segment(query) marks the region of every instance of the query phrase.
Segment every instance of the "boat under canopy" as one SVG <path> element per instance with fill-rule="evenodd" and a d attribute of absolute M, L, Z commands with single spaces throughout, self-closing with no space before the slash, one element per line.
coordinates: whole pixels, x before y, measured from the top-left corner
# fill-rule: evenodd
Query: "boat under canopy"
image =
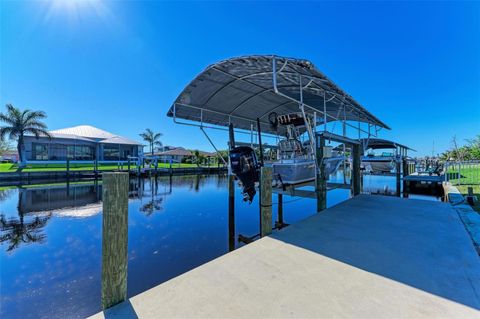
<path fill-rule="evenodd" d="M 347 123 L 353 121 L 367 123 L 374 128 L 373 136 L 382 128 L 391 129 L 368 111 L 315 67 L 311 62 L 307 60 L 288 58 L 271 55 L 256 55 L 228 59 L 209 66 L 187 85 L 170 108 L 167 115 L 179 123 L 178 119 L 200 122 L 203 127 L 207 124 L 218 126 L 227 126 L 231 123 L 237 129 L 250 130 L 257 125 L 257 117 L 260 121 L 262 133 L 267 133 L 284 135 L 282 128 L 272 127 L 268 119 L 272 112 L 279 115 L 288 114 L 299 111 L 299 104 L 303 105 L 306 113 L 317 115 L 317 125 L 334 121 L 342 121 L 356 129 L 360 126 Z"/>
<path fill-rule="evenodd" d="M 316 148 L 317 126 L 324 124 L 324 133 L 328 132 L 327 123 L 334 121 L 342 122 L 345 135 L 347 125 L 369 136 L 376 136 L 380 129 L 389 127 L 368 111 L 316 68 L 310 61 L 270 55 L 266 56 L 248 56 L 229 59 L 209 66 L 187 85 L 174 102 L 167 114 L 180 124 L 199 126 L 213 147 L 218 151 L 203 128 L 229 127 L 229 163 L 231 171 L 242 182 L 244 199 L 251 202 L 256 192 L 255 185 L 259 180 L 259 168 L 264 165 L 263 152 L 260 148 L 260 161 L 257 161 L 256 154 L 252 147 L 235 145 L 234 129 L 251 132 L 251 145 L 253 141 L 253 130 L 257 131 L 259 142 L 263 133 L 280 137 L 278 141 L 277 160 L 271 164 L 276 185 L 295 184 L 316 179 L 317 175 L 334 172 L 345 159 L 342 157 L 316 158 Z M 308 147 L 301 144 L 300 137 L 304 132 L 308 133 Z M 362 129 L 361 123 L 366 123 L 369 129 Z"/>
<path fill-rule="evenodd" d="M 361 145 L 363 145 L 365 150 L 366 149 L 399 149 L 415 151 L 415 150 L 407 146 L 403 145 L 399 143 L 388 140 L 376 138 L 363 138 L 365 139 L 360 139 Z"/>
<path fill-rule="evenodd" d="M 374 150 L 381 149 L 394 149 L 402 152 L 401 153 L 406 155 L 406 151 L 415 151 L 415 150 L 409 147 L 399 143 L 392 141 L 384 139 L 374 138 L 363 138 L 358 140 L 363 147 L 363 150 L 367 150 L 370 149 Z M 343 148 L 343 144 L 336 146 L 334 150 L 342 150 Z M 346 146 L 347 150 L 350 147 Z"/>

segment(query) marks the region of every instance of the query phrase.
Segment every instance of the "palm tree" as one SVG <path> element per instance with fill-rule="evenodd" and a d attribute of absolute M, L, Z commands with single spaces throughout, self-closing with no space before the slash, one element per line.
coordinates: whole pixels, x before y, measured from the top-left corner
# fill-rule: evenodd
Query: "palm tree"
<path fill-rule="evenodd" d="M 6 250 L 9 252 L 19 247 L 23 243 L 29 244 L 30 243 L 43 243 L 47 235 L 41 233 L 42 229 L 50 218 L 51 215 L 43 217 L 35 217 L 31 222 L 25 223 L 23 214 L 19 213 L 20 217 L 19 219 L 11 219 L 7 220 L 4 215 L 0 215 L 0 243 L 7 242 L 9 246 Z"/>
<path fill-rule="evenodd" d="M 42 243 L 45 241 L 46 235 L 42 233 L 43 229 L 51 217 L 51 213 L 46 216 L 32 218 L 34 219 L 26 223 L 24 220 L 25 211 L 22 207 L 23 192 L 19 192 L 17 208 L 19 219 L 11 218 L 7 220 L 3 214 L 0 215 L 0 243 L 8 242 L 7 252 L 10 252 L 19 247 L 23 243 L 27 244 L 34 243 Z"/>
<path fill-rule="evenodd" d="M 198 150 L 194 150 L 195 161 L 198 168 L 200 165 L 200 156 L 201 156 L 199 151 Z"/>
<path fill-rule="evenodd" d="M 160 141 L 156 141 L 154 144 L 157 150 L 161 151 L 163 147 L 163 143 Z"/>
<path fill-rule="evenodd" d="M 47 125 L 40 121 L 48 116 L 42 111 L 32 111 L 28 109 L 22 111 L 11 104 L 6 104 L 7 113 L 0 113 L 0 122 L 4 122 L 7 125 L 0 126 L 0 139 L 3 141 L 7 137 L 12 140 L 17 140 L 17 149 L 20 161 L 21 164 L 25 161 L 22 152 L 24 140 L 24 135 L 29 133 L 34 135 L 37 139 L 42 135 L 51 138 L 51 136 L 47 131 Z"/>
<path fill-rule="evenodd" d="M 154 144 L 156 144 L 160 143 L 160 137 L 163 135 L 160 133 L 156 133 L 151 130 L 152 129 L 147 128 L 144 133 L 139 134 L 143 139 L 144 140 L 149 143 L 151 155 L 153 156 L 154 146 Z"/>

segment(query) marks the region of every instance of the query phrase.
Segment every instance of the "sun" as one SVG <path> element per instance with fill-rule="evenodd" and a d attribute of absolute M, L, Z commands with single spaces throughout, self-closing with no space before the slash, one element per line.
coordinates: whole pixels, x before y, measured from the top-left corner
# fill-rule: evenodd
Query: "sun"
<path fill-rule="evenodd" d="M 90 6 L 95 5 L 95 3 L 101 2 L 98 0 L 52 0 L 52 8 L 54 8 L 57 10 L 77 11 Z"/>
<path fill-rule="evenodd" d="M 49 3 L 49 7 L 47 15 L 45 20 L 49 20 L 55 16 L 60 16 L 67 17 L 69 20 L 74 21 L 79 20 L 83 16 L 91 14 L 95 14 L 101 18 L 105 15 L 108 14 L 108 10 L 102 0 L 52 0 L 47 3 Z"/>

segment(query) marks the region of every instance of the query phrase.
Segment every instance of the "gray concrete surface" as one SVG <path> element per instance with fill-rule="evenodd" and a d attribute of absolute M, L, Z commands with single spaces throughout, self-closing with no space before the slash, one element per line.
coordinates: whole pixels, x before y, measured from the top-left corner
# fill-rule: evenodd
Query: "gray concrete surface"
<path fill-rule="evenodd" d="M 477 212 L 468 204 L 463 196 L 457 188 L 449 183 L 443 183 L 444 192 L 448 201 L 452 206 L 458 214 L 471 238 L 472 241 L 476 249 L 478 254 L 480 254 L 480 214 Z"/>
<path fill-rule="evenodd" d="M 134 297 L 128 301 L 92 317 L 98 318 L 390 318 L 480 318 L 480 260 L 457 214 L 449 204 L 369 195 L 360 195 L 305 220 L 212 261 Z"/>

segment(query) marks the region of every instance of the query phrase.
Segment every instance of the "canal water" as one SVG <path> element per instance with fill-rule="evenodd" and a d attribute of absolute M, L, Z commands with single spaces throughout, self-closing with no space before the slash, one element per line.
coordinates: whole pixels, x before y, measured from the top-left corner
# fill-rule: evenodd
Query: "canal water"
<path fill-rule="evenodd" d="M 101 310 L 101 231 L 102 225 L 101 182 L 84 181 L 75 183 L 32 185 L 15 188 L 0 188 L 0 318 L 83 318 Z M 131 180 L 129 187 L 129 201 L 128 296 L 133 296 L 224 254 L 245 244 L 238 240 L 239 236 L 251 237 L 259 233 L 258 195 L 252 204 L 242 202 L 240 188 L 236 187 L 235 202 L 235 215 L 229 217 L 227 176 L 209 175 L 205 176 L 180 176 Z M 316 202 L 312 199 L 284 196 L 284 222 L 293 223 L 315 214 Z M 350 198 L 349 189 L 334 189 L 327 192 L 328 207 Z M 396 185 L 393 177 L 390 181 L 370 179 L 366 186 L 381 190 Z M 273 221 L 277 220 L 276 210 L 277 196 L 273 196 Z"/>

